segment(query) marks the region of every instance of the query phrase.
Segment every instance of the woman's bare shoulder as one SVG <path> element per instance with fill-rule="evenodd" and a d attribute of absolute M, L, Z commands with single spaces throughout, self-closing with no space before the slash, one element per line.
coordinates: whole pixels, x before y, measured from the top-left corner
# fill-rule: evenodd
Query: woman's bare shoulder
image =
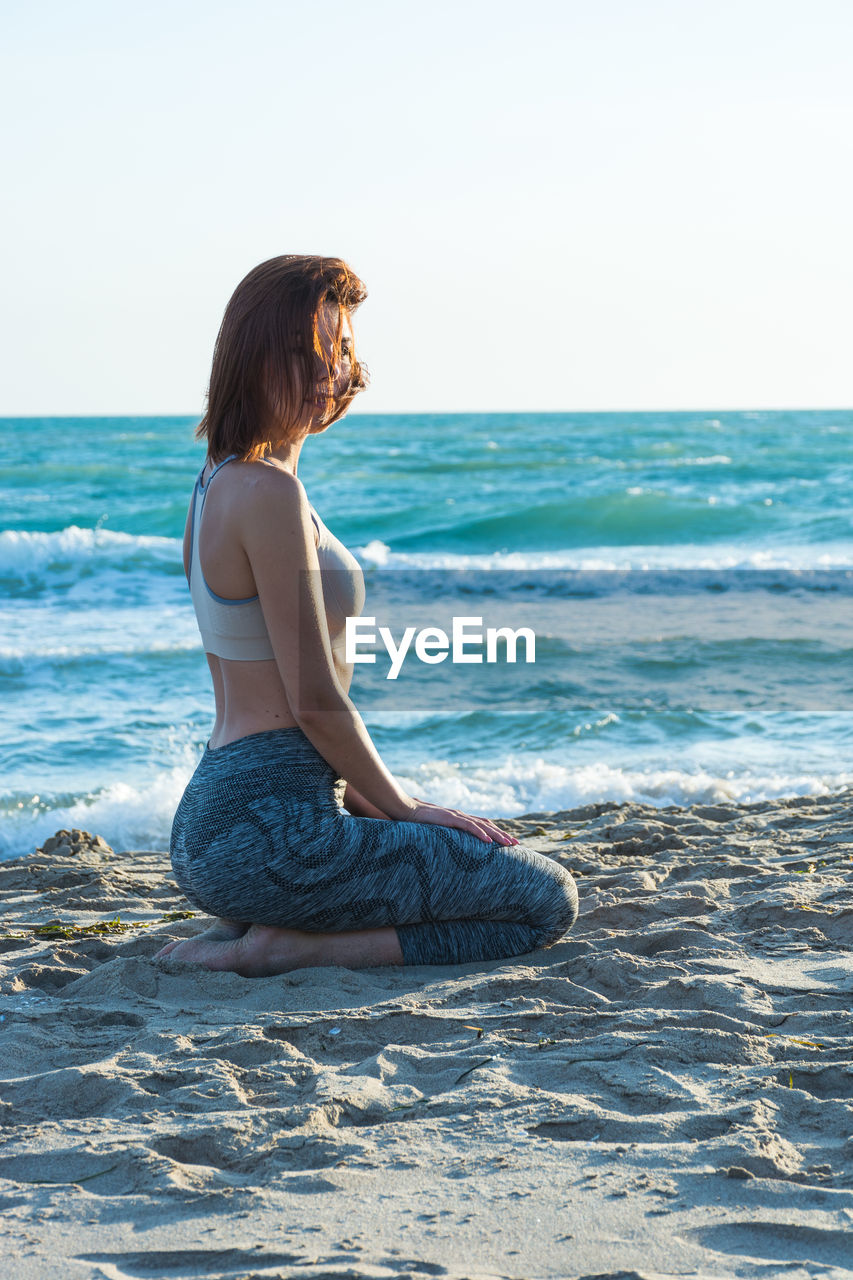
<path fill-rule="evenodd" d="M 245 505 L 250 509 L 259 504 L 264 505 L 272 504 L 277 508 L 291 509 L 308 503 L 303 484 L 294 473 L 283 467 L 260 461 L 235 461 L 218 476 L 213 488 L 217 488 L 230 502 Z"/>
<path fill-rule="evenodd" d="M 256 460 L 254 461 L 237 461 L 227 469 L 231 483 L 243 486 L 267 489 L 277 493 L 305 491 L 302 483 L 292 471 L 270 460 Z"/>
<path fill-rule="evenodd" d="M 313 529 L 308 498 L 302 482 L 290 470 L 261 462 L 245 462 L 232 467 L 231 496 L 239 526 L 245 531 L 263 536 L 275 530 L 277 534 L 296 533 L 309 533 L 313 543 Z"/>

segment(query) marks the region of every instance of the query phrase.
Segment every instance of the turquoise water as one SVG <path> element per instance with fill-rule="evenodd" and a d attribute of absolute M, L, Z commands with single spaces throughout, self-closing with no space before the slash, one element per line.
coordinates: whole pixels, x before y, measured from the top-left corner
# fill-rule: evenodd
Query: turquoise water
<path fill-rule="evenodd" d="M 353 694 L 386 761 L 417 794 L 495 817 L 610 798 L 666 803 L 821 792 L 853 780 L 853 612 L 853 413 L 837 412 L 352 416 L 305 444 L 299 471 L 313 504 L 366 568 L 367 611 L 391 627 L 445 625 L 453 615 L 482 616 L 486 625 L 530 626 L 536 634 L 536 663 L 428 666 L 408 659 L 396 683 L 386 679 L 384 653 L 356 670 Z M 0 640 L 0 856 L 24 852 L 62 825 L 95 829 L 117 848 L 164 847 L 173 810 L 210 729 L 213 698 L 182 571 L 180 543 L 189 491 L 204 458 L 189 418 L 9 419 L 0 423 L 0 580 L 4 603 Z"/>

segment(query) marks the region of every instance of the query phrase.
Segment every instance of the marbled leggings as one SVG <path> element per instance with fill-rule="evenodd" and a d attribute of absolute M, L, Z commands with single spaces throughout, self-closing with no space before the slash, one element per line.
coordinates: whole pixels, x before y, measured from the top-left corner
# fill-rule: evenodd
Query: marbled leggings
<path fill-rule="evenodd" d="M 339 807 L 344 784 L 298 727 L 256 733 L 204 754 L 181 799 L 172 827 L 171 858 L 176 881 L 190 902 L 211 915 L 246 922 L 328 932 L 395 926 L 405 964 L 453 964 L 497 959 L 527 953 L 558 940 L 577 919 L 577 894 L 571 875 L 555 861 L 523 847 L 488 843 L 457 829 L 428 824 L 353 817 Z"/>

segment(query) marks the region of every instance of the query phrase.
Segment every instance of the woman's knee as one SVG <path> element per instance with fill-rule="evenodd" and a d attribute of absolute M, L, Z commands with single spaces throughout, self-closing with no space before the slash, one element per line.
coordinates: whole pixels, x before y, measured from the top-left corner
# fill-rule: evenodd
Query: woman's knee
<path fill-rule="evenodd" d="M 547 910 L 542 925 L 542 945 L 548 945 L 559 940 L 572 928 L 578 916 L 578 896 L 575 882 L 569 871 L 556 862 L 552 862 L 550 869 L 551 877 L 551 889 L 548 896 Z"/>

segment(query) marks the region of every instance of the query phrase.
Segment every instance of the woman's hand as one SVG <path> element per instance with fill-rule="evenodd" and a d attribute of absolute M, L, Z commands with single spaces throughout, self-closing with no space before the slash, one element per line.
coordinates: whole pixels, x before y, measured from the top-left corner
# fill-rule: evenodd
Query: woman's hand
<path fill-rule="evenodd" d="M 485 842 L 495 842 L 506 846 L 519 843 L 517 839 L 502 831 L 497 825 L 487 818 L 468 815 L 458 810 L 446 808 L 412 797 L 413 808 L 402 821 L 421 822 L 464 830 Z M 389 820 L 389 816 L 365 799 L 351 784 L 347 783 L 343 800 L 344 807 L 353 816 Z"/>
<path fill-rule="evenodd" d="M 485 817 L 467 815 L 461 811 L 442 807 L 414 798 L 417 808 L 405 821 L 430 823 L 463 830 L 468 832 L 485 842 L 493 842 L 505 845 L 514 845 L 520 842 L 503 831 L 493 822 Z"/>

